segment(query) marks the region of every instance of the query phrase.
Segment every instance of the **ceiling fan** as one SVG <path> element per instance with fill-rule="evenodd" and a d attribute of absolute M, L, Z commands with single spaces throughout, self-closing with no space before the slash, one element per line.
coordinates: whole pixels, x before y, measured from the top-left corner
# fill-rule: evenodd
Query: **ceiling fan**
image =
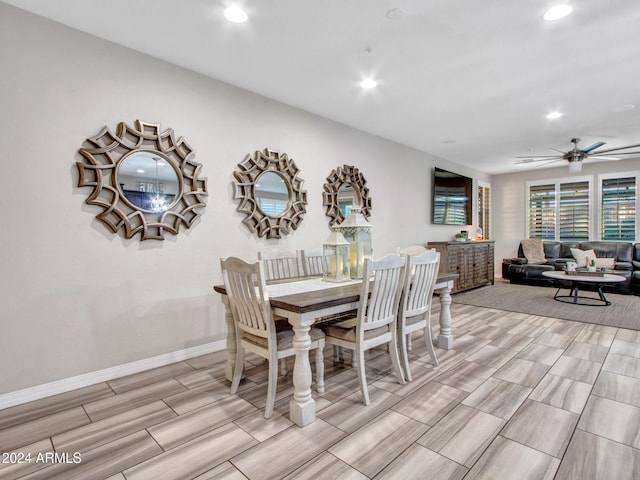
<path fill-rule="evenodd" d="M 601 147 L 605 145 L 605 142 L 599 141 L 583 149 L 578 148 L 578 143 L 582 140 L 579 138 L 573 138 L 570 142 L 574 144 L 573 149 L 566 152 L 556 149 L 548 148 L 560 153 L 555 155 L 545 155 L 527 156 L 515 157 L 521 159 L 515 162 L 515 164 L 525 164 L 543 162 L 541 165 L 565 160 L 569 162 L 569 172 L 580 172 L 582 168 L 582 161 L 588 158 L 596 158 L 600 160 L 620 160 L 620 155 L 640 155 L 640 151 L 628 152 L 621 151 L 633 148 L 640 147 L 640 144 L 633 145 L 596 151 Z M 606 154 L 614 153 L 615 156 L 610 156 Z"/>

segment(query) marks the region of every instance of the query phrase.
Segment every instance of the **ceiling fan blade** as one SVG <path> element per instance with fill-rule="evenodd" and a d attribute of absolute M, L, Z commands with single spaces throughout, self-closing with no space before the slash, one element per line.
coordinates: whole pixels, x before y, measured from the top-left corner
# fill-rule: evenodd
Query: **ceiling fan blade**
<path fill-rule="evenodd" d="M 564 159 L 562 158 L 555 158 L 551 157 L 545 158 L 534 159 L 530 157 L 522 157 L 525 159 L 516 161 L 515 160 L 514 164 L 525 164 L 541 162 L 554 162 L 559 161 Z"/>
<path fill-rule="evenodd" d="M 550 147 L 547 147 L 547 149 L 555 151 L 560 153 L 564 155 L 566 152 L 561 150 Z"/>
<path fill-rule="evenodd" d="M 530 155 L 526 156 L 518 156 L 514 158 L 529 158 L 527 159 L 535 158 L 539 158 L 543 159 L 547 158 L 551 159 L 552 158 L 562 158 L 562 156 L 554 155 Z"/>
<path fill-rule="evenodd" d="M 564 160 L 562 159 L 555 159 L 557 160 L 552 160 L 547 162 L 538 164 L 538 166 L 544 166 L 549 164 L 552 163 L 556 162 L 560 160 Z"/>
<path fill-rule="evenodd" d="M 584 149 L 581 151 L 588 153 L 606 144 L 604 143 L 606 142 L 599 141 Z"/>
<path fill-rule="evenodd" d="M 615 156 L 616 155 L 640 155 L 640 151 L 635 151 L 637 152 L 613 152 Z M 594 154 L 590 154 L 589 157 L 600 157 L 601 153 L 602 154 L 607 152 L 598 152 Z"/>
<path fill-rule="evenodd" d="M 612 160 L 616 161 L 622 159 L 617 157 L 603 156 L 595 155 L 591 155 L 587 158 L 591 158 L 601 160 Z"/>
<path fill-rule="evenodd" d="M 635 144 L 637 145 L 628 145 L 630 146 L 612 148 L 604 150 L 597 152 L 597 154 L 608 153 L 612 152 L 616 152 L 619 150 L 627 150 L 625 149 L 640 147 L 640 144 Z"/>

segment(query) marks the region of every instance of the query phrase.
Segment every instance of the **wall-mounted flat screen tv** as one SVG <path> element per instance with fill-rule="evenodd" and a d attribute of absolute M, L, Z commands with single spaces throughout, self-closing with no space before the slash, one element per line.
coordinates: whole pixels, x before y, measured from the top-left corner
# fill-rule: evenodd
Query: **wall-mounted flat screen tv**
<path fill-rule="evenodd" d="M 433 224 L 456 225 L 470 225 L 471 219 L 472 179 L 468 177 L 444 170 L 436 167 L 434 171 L 433 194 Z"/>

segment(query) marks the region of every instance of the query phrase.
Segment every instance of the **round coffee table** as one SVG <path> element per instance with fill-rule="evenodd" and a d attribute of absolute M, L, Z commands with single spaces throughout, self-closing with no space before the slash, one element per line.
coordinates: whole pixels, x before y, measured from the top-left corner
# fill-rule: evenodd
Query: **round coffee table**
<path fill-rule="evenodd" d="M 560 281 L 566 281 L 570 282 L 570 287 L 566 287 L 559 283 L 554 299 L 558 301 L 580 305 L 603 306 L 608 306 L 612 303 L 607 300 L 602 290 L 603 285 L 625 281 L 625 278 L 619 275 L 612 274 L 592 275 L 587 275 L 573 274 L 563 271 L 544 271 L 541 275 Z M 596 288 L 600 298 L 587 297 L 578 295 L 580 284 L 588 284 Z M 557 295 L 562 288 L 570 288 L 570 295 Z"/>

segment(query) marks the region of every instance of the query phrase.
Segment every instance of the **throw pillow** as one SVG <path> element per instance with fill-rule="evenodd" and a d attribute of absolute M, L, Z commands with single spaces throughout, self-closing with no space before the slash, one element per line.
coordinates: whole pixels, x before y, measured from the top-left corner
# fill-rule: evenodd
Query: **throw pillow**
<path fill-rule="evenodd" d="M 596 258 L 596 255 L 593 249 L 584 251 L 576 248 L 571 248 L 570 251 L 576 261 L 578 268 L 583 267 L 587 267 L 587 257 Z"/>
<path fill-rule="evenodd" d="M 542 264 L 546 263 L 546 257 L 545 259 L 543 244 L 541 239 L 522 239 L 521 242 L 522 249 L 524 254 L 527 259 L 527 263 L 532 264 Z"/>
<path fill-rule="evenodd" d="M 596 258 L 595 260 L 596 264 L 596 268 L 603 268 L 608 270 L 612 270 L 615 269 L 615 258 Z"/>

